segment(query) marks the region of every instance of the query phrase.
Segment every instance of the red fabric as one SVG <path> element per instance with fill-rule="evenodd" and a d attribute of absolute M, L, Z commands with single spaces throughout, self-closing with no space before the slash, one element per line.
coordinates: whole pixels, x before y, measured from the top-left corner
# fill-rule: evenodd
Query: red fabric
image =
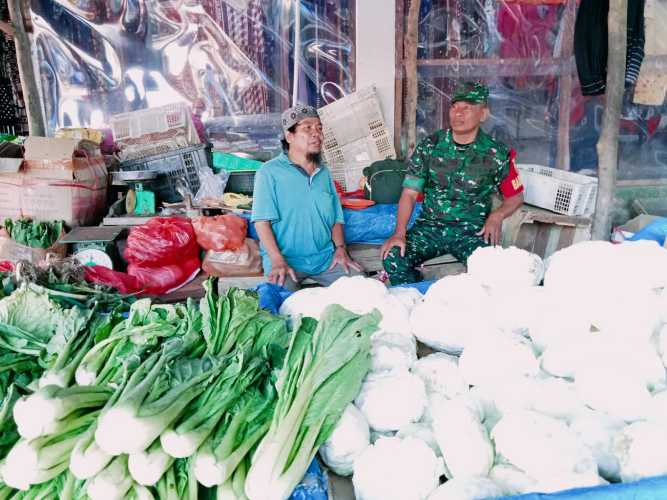
<path fill-rule="evenodd" d="M 186 283 L 193 274 L 199 269 L 201 264 L 198 255 L 181 261 L 181 263 L 157 267 L 152 267 L 128 264 L 128 275 L 134 278 L 143 285 L 143 293 L 150 295 L 161 295 Z"/>
<path fill-rule="evenodd" d="M 131 229 L 127 239 L 127 244 L 124 254 L 125 260 L 130 264 L 157 267 L 165 265 L 177 264 L 185 258 L 198 254 L 199 250 L 193 227 L 189 219 L 178 217 L 154 217 L 144 224 Z"/>
<path fill-rule="evenodd" d="M 524 187 L 522 183 L 517 169 L 515 164 L 516 152 L 513 148 L 510 152 L 510 166 L 508 176 L 500 183 L 500 190 L 504 198 L 510 198 L 524 191 Z"/>
<path fill-rule="evenodd" d="M 228 250 L 237 250 L 243 246 L 247 233 L 247 226 L 248 224 L 246 219 L 232 214 L 209 217 L 204 216 L 192 218 L 192 223 L 196 236 L 196 241 L 204 250 L 220 252 Z"/>
<path fill-rule="evenodd" d="M 143 288 L 139 281 L 134 277 L 124 273 L 112 270 L 103 266 L 85 266 L 85 278 L 88 282 L 101 285 L 109 286 L 116 289 L 122 294 L 132 294 L 140 292 Z"/>

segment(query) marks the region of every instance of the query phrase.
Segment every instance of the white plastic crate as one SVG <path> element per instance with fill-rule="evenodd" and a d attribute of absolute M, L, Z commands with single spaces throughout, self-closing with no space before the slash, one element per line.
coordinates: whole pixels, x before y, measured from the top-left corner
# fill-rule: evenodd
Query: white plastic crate
<path fill-rule="evenodd" d="M 385 125 L 375 86 L 371 86 L 348 95 L 318 110 L 322 122 L 324 138 L 322 148 L 325 160 L 330 169 L 335 180 L 339 181 L 346 191 L 358 190 L 363 168 L 376 161 L 396 157 L 392 137 Z"/>
<path fill-rule="evenodd" d="M 557 213 L 573 216 L 589 216 L 594 212 L 597 193 L 598 182 L 596 178 L 539 165 L 519 164 L 517 166 L 522 181 L 525 187 L 524 200 L 528 204 L 547 209 Z"/>
<path fill-rule="evenodd" d="M 171 129 L 185 127 L 189 118 L 188 109 L 183 103 L 175 103 L 156 108 L 147 109 L 115 115 L 111 117 L 111 125 L 114 138 L 116 142 L 122 142 L 129 139 L 136 139 L 149 134 L 159 133 L 163 133 Z"/>

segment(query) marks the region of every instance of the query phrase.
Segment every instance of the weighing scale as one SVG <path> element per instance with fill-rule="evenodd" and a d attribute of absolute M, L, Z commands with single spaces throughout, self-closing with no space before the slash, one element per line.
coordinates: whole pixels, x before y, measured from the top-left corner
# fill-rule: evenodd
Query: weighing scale
<path fill-rule="evenodd" d="M 128 191 L 125 198 L 126 215 L 153 215 L 156 211 L 156 204 L 155 193 L 150 189 L 151 182 L 157 179 L 158 173 L 154 171 L 115 171 L 112 175 L 112 181 L 113 185 L 128 186 Z"/>
<path fill-rule="evenodd" d="M 90 227 L 75 227 L 58 242 L 70 245 L 70 252 L 72 256 L 84 265 L 100 265 L 111 269 L 118 268 L 121 261 L 119 253 L 116 245 L 116 241 L 127 228 L 115 226 L 92 226 Z"/>

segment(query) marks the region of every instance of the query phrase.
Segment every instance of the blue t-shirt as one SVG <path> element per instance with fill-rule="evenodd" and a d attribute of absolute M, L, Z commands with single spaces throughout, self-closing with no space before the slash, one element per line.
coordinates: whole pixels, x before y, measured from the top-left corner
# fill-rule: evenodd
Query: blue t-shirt
<path fill-rule="evenodd" d="M 326 271 L 330 264 L 335 249 L 332 240 L 332 226 L 337 223 L 344 223 L 343 212 L 329 170 L 321 165 L 311 177 L 300 167 L 290 161 L 284 152 L 265 164 L 256 172 L 254 184 L 252 222 L 264 220 L 272 222 L 272 229 L 278 246 L 288 265 L 298 272 L 313 275 Z M 271 263 L 264 246 L 260 245 L 263 260 L 264 272 L 268 274 L 271 268 Z"/>

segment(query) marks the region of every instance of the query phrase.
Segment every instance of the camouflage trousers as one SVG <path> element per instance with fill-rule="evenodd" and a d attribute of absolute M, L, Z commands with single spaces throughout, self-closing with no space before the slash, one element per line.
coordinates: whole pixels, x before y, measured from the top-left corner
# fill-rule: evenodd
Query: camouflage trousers
<path fill-rule="evenodd" d="M 440 225 L 436 226 L 416 223 L 407 233 L 405 255 L 401 257 L 399 247 L 394 247 L 383 262 L 383 267 L 388 274 L 391 284 L 395 285 L 418 282 L 422 280 L 422 275 L 416 268 L 428 260 L 446 254 L 451 254 L 460 262 L 465 264 L 468 258 L 476 248 L 489 245 L 479 236 L 474 234 L 480 230 L 482 226 L 472 225 Z"/>

